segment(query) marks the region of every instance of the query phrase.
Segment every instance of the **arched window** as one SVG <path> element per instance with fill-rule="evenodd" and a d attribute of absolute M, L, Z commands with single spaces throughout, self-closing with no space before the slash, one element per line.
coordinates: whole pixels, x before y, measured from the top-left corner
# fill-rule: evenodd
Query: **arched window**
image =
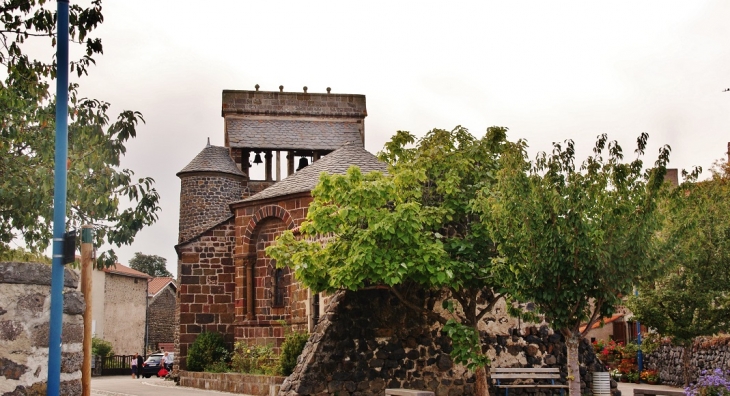
<path fill-rule="evenodd" d="M 286 286 L 284 280 L 284 270 L 280 268 L 276 268 L 274 272 L 274 296 L 273 307 L 283 307 L 286 293 Z"/>

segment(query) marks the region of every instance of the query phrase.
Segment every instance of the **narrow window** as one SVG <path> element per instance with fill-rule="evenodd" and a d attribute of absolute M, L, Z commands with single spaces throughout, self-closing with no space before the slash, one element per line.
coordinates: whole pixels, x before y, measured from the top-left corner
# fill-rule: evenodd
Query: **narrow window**
<path fill-rule="evenodd" d="M 283 269 L 278 268 L 274 272 L 274 301 L 273 305 L 276 307 L 280 307 L 284 306 L 284 301 L 286 290 L 284 282 L 284 274 Z"/>

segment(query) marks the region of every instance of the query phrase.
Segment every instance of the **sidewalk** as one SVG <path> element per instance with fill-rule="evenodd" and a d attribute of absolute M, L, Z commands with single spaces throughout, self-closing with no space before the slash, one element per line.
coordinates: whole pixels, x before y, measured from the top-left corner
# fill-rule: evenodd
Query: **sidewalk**
<path fill-rule="evenodd" d="M 684 388 L 680 387 L 676 387 L 664 385 L 655 385 L 630 383 L 618 382 L 618 390 L 620 390 L 622 396 L 633 396 L 634 392 L 634 389 L 649 389 L 657 391 L 668 391 L 683 392 Z"/>

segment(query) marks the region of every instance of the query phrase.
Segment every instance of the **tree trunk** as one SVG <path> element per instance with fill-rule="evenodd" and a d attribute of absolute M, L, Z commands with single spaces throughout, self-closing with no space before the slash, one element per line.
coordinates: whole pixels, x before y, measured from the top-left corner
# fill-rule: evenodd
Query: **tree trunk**
<path fill-rule="evenodd" d="M 569 392 L 569 396 L 581 396 L 579 361 L 579 345 L 580 339 L 578 335 L 573 332 L 569 332 L 569 335 L 566 335 L 567 359 L 568 380 Z"/>
<path fill-rule="evenodd" d="M 476 369 L 475 374 L 476 383 L 475 384 L 475 396 L 489 396 L 489 390 L 487 376 L 486 367 L 480 367 Z"/>
<path fill-rule="evenodd" d="M 684 387 L 688 387 L 690 383 L 690 371 L 689 373 L 690 368 L 691 352 L 691 343 L 689 346 L 683 345 L 682 349 L 683 349 L 682 353 L 683 369 Z"/>

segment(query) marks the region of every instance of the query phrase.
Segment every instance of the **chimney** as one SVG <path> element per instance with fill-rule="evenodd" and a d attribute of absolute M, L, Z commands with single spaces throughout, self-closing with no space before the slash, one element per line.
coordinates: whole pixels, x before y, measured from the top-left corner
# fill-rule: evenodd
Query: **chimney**
<path fill-rule="evenodd" d="M 665 171 L 667 171 L 665 175 L 664 180 L 669 182 L 673 188 L 678 186 L 678 169 L 676 168 L 670 168 Z"/>

